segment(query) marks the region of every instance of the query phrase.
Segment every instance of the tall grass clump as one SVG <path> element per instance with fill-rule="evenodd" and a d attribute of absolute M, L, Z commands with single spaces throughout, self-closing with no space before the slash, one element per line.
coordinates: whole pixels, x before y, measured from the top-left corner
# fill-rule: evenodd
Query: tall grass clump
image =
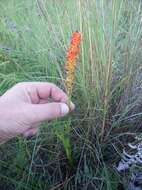
<path fill-rule="evenodd" d="M 80 55 L 77 61 L 77 65 L 74 84 L 72 91 L 72 100 L 76 106 L 76 110 L 66 118 L 60 119 L 52 122 L 44 123 L 38 135 L 28 140 L 19 137 L 1 147 L 0 171 L 0 187 L 8 189 L 35 189 L 64 189 L 73 190 L 86 189 L 115 190 L 125 179 L 114 169 L 120 157 L 121 152 L 129 140 L 141 133 L 142 106 L 141 87 L 142 77 L 141 73 L 142 69 L 142 55 L 141 51 L 142 45 L 142 4 L 141 0 L 130 1 L 128 0 L 62 0 L 30 0 L 1 0 L 0 6 L 0 95 L 14 84 L 21 81 L 47 81 L 52 82 L 64 89 L 65 72 L 66 52 L 69 46 L 71 33 L 75 31 L 80 31 L 82 38 Z"/>

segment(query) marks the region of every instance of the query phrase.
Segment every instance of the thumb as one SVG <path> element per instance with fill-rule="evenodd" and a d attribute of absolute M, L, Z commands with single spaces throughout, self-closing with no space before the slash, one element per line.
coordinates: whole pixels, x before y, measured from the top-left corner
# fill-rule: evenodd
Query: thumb
<path fill-rule="evenodd" d="M 30 118 L 31 119 L 33 123 L 45 121 L 50 120 L 57 118 L 62 117 L 69 113 L 69 106 L 68 108 L 67 104 L 63 103 L 49 103 L 45 104 L 36 104 L 30 105 L 28 110 L 27 113 L 29 114 Z"/>

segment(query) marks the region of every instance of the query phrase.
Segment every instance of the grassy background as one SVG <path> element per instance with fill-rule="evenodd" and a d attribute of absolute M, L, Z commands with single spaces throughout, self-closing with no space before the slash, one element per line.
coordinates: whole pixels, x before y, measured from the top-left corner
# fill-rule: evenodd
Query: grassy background
<path fill-rule="evenodd" d="M 72 100 L 76 105 L 76 111 L 68 117 L 51 123 L 45 123 L 36 137 L 26 140 L 20 137 L 0 147 L 0 189 L 14 189 L 19 190 L 38 189 L 66 189 L 70 190 L 89 189 L 115 190 L 123 180 L 120 175 L 116 172 L 114 167 L 120 158 L 120 154 L 127 141 L 141 132 L 142 106 L 142 78 L 141 74 L 142 68 L 142 55 L 141 51 L 142 45 L 142 2 L 139 0 L 67 0 L 19 0 L 0 0 L 0 95 L 14 84 L 21 81 L 48 81 L 53 82 L 64 89 L 63 80 L 65 74 L 64 67 L 66 50 L 69 44 L 71 33 L 77 30 L 82 33 L 82 39 L 81 52 L 78 63 Z"/>

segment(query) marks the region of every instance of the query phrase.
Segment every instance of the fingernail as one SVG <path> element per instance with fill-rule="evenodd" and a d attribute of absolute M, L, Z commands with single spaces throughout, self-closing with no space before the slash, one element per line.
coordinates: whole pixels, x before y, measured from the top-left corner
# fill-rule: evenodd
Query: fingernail
<path fill-rule="evenodd" d="M 63 103 L 61 105 L 61 115 L 63 116 L 69 113 L 69 106 L 68 108 L 67 104 Z"/>
<path fill-rule="evenodd" d="M 70 102 L 70 107 L 71 111 L 75 109 L 75 104 L 72 102 Z"/>

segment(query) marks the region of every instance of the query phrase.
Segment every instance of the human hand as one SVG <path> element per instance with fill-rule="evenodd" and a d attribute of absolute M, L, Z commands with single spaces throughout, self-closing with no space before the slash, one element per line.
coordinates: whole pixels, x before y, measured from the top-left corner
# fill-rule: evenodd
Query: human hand
<path fill-rule="evenodd" d="M 22 134 L 27 137 L 36 134 L 38 127 L 41 122 L 51 120 L 57 118 L 62 117 L 69 113 L 70 110 L 67 104 L 68 98 L 66 94 L 59 88 L 52 83 L 40 82 L 24 82 L 17 84 L 6 92 L 5 94 L 0 97 L 0 143 L 4 142 L 18 135 Z M 75 109 L 74 108 L 74 103 L 70 103 L 71 110 Z"/>

